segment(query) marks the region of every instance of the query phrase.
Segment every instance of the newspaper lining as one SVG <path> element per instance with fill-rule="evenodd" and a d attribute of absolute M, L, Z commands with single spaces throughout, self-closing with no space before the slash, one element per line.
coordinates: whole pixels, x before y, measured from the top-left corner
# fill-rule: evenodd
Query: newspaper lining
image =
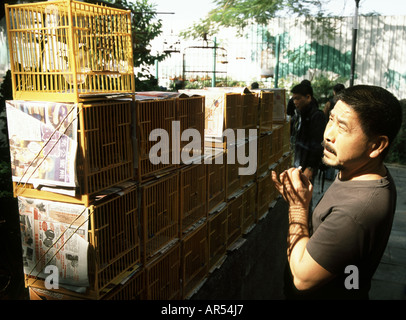
<path fill-rule="evenodd" d="M 18 197 L 19 208 L 24 271 L 25 274 L 45 279 L 49 274 L 45 273 L 45 267 L 48 265 L 56 266 L 59 273 L 59 280 L 60 284 L 72 285 L 76 287 L 85 287 L 89 286 L 88 272 L 88 208 L 81 205 Z"/>
<path fill-rule="evenodd" d="M 76 172 L 77 134 L 77 105 L 45 102 L 6 101 L 6 106 L 11 159 L 12 181 L 20 183 L 31 183 L 35 186 L 42 185 L 68 187 L 76 187 Z"/>

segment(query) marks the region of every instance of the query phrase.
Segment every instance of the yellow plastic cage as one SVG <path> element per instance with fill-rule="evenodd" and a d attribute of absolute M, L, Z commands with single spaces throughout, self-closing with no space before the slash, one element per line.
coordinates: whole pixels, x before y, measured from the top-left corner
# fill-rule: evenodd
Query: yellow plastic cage
<path fill-rule="evenodd" d="M 28 100 L 64 102 L 77 102 L 95 95 L 105 95 L 129 93 L 134 92 L 133 47 L 131 29 L 131 11 L 119 9 L 70 0 L 51 1 L 13 5 L 5 5 L 8 40 L 9 44 L 13 91 L 13 99 L 18 100 Z"/>

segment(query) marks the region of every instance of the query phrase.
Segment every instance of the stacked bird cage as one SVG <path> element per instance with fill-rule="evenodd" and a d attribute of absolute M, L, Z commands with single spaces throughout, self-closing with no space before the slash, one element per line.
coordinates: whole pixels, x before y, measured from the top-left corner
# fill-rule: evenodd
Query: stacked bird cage
<path fill-rule="evenodd" d="M 138 269 L 141 261 L 138 214 L 138 186 L 133 181 L 133 160 L 131 130 L 131 107 L 133 102 L 134 82 L 131 23 L 131 11 L 70 0 L 58 0 L 5 6 L 11 68 L 13 100 L 6 102 L 14 192 L 19 201 L 24 267 L 27 285 L 32 293 L 47 292 L 48 267 L 56 267 L 62 295 L 84 299 L 102 299 L 126 277 Z"/>

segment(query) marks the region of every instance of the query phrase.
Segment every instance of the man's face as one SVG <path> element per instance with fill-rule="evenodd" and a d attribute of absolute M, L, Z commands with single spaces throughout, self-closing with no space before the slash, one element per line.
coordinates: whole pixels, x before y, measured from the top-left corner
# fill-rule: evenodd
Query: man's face
<path fill-rule="evenodd" d="M 302 111 L 306 106 L 310 104 L 311 100 L 311 96 L 309 95 L 294 94 L 292 96 L 294 104 L 299 111 Z"/>
<path fill-rule="evenodd" d="M 342 101 L 338 101 L 331 113 L 324 134 L 324 154 L 323 161 L 326 165 L 334 167 L 351 176 L 352 173 L 356 172 L 367 165 L 370 159 L 371 143 L 363 131 L 357 114 L 353 109 Z"/>

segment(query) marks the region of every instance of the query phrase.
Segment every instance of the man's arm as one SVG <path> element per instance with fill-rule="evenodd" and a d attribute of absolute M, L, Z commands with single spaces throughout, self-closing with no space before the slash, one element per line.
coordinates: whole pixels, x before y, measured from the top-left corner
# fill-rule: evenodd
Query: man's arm
<path fill-rule="evenodd" d="M 297 169 L 292 168 L 280 174 L 280 182 L 275 172 L 272 172 L 272 178 L 278 191 L 280 192 L 289 205 L 289 227 L 287 243 L 288 247 L 287 253 L 295 287 L 299 290 L 306 290 L 314 288 L 335 276 L 325 269 L 314 260 L 306 250 L 306 245 L 309 240 L 308 217 L 308 210 L 312 196 L 313 186 L 301 171 Z"/>

